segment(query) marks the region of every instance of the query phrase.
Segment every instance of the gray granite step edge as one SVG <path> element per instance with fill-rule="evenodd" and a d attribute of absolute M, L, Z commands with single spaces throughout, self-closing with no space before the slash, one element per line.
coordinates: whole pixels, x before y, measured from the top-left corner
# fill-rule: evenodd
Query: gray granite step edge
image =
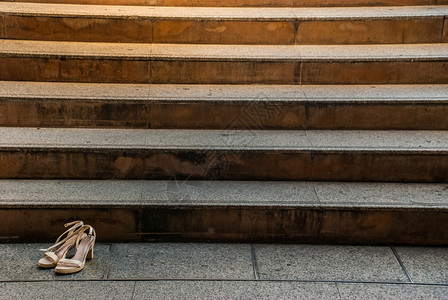
<path fill-rule="evenodd" d="M 54 58 L 93 59 L 160 61 L 234 61 L 257 62 L 338 62 L 357 61 L 368 62 L 372 61 L 381 62 L 445 62 L 448 58 L 448 43 L 422 44 L 374 45 L 242 45 L 176 44 L 156 44 L 114 43 L 74 42 L 12 40 L 2 39 L 0 43 L 0 57 Z"/>
<path fill-rule="evenodd" d="M 170 20 L 174 19 L 181 20 L 232 20 L 269 21 L 277 20 L 281 21 L 300 20 L 353 20 L 374 19 L 378 18 L 387 19 L 427 17 L 440 17 L 448 14 L 448 8 L 444 5 L 435 6 L 427 5 L 418 6 L 366 7 L 308 7 L 304 8 L 296 7 L 271 8 L 261 7 L 168 7 L 152 6 L 146 7 L 136 6 L 86 5 L 60 4 L 42 3 L 0 2 L 0 14 L 24 16 L 65 17 L 132 19 L 165 19 Z"/>
<path fill-rule="evenodd" d="M 277 103 L 286 102 L 314 102 L 361 103 L 367 102 L 372 103 L 448 103 L 448 84 L 435 85 L 431 84 L 423 85 L 336 85 L 326 86 L 262 85 L 187 85 L 181 84 L 177 85 L 169 84 L 165 85 L 149 84 L 109 84 L 87 83 L 36 82 L 0 81 L 0 100 L 24 100 L 91 101 L 99 101 L 135 103 L 148 102 L 187 103 L 216 101 L 217 102 L 273 102 Z"/>
<path fill-rule="evenodd" d="M 135 180 L 123 181 L 103 180 L 0 180 L 0 209 L 37 208 L 139 208 L 143 207 L 194 208 L 239 208 L 243 209 L 272 208 L 292 208 L 338 210 L 383 210 L 417 210 L 446 211 L 448 207 L 448 184 L 419 184 L 319 182 L 227 181 L 201 181 L 172 179 L 174 180 L 147 181 Z"/>
<path fill-rule="evenodd" d="M 53 151 L 65 150 L 82 151 L 92 150 L 107 151 L 121 150 L 136 151 L 184 151 L 188 150 L 201 151 L 205 154 L 212 151 L 284 151 L 288 152 L 313 151 L 342 152 L 350 151 L 355 152 L 392 153 L 409 153 L 444 154 L 448 152 L 448 131 L 410 130 L 397 131 L 345 130 L 222 130 L 160 129 L 117 129 L 41 128 L 0 127 L 0 151 L 16 151 L 21 149 Z"/>

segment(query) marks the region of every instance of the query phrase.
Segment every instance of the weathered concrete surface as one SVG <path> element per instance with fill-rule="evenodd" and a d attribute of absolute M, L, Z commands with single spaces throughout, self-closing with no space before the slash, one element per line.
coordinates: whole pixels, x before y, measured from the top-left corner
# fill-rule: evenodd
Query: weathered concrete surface
<path fill-rule="evenodd" d="M 444 131 L 292 131 L 244 130 L 154 130 L 84 129 L 6 128 L 0 130 L 2 138 L 0 142 L 0 178 L 37 179 L 166 179 L 174 177 L 194 179 L 247 180 L 292 180 L 414 182 L 448 182 L 448 140 Z"/>
<path fill-rule="evenodd" d="M 41 296 L 48 298 L 54 298 L 63 297 L 67 298 L 82 297 L 93 297 L 97 299 L 121 299 L 125 298 L 144 299 L 155 297 L 164 299 L 181 298 L 199 298 L 208 299 L 212 298 L 225 299 L 257 298 L 306 299 L 362 299 L 380 297 L 387 299 L 394 298 L 401 298 L 404 294 L 413 299 L 444 299 L 448 290 L 447 286 L 434 286 L 399 284 L 331 283 L 320 282 L 316 283 L 264 281 L 164 281 L 134 281 L 118 282 L 110 281 L 102 282 L 80 281 L 62 282 L 58 281 L 52 282 L 42 282 L 32 283 L 28 282 L 8 283 L 0 283 L 0 287 L 4 293 L 4 299 L 34 299 Z"/>
<path fill-rule="evenodd" d="M 8 14 L 5 18 L 5 38 L 17 39 L 47 40 L 97 42 L 152 42 L 152 23 L 144 20 L 108 19 L 109 18 L 97 19 L 88 17 L 69 17 L 47 16 L 43 17 L 33 16 L 10 16 Z"/>
<path fill-rule="evenodd" d="M 54 281 L 50 282 L 36 282 L 32 283 L 28 282 L 8 283 L 0 283 L 0 288 L 3 290 L 0 299 L 24 299 L 29 300 L 39 298 L 53 299 L 62 298 L 77 298 L 75 297 L 102 299 L 132 299 L 135 282 L 93 282 L 85 281 L 69 282 Z"/>
<path fill-rule="evenodd" d="M 250 86 L 238 85 L 128 85 L 41 82 L 5 82 L 0 82 L 0 125 L 11 127 L 85 127 L 161 129 L 232 129 L 236 130 L 291 129 L 390 129 L 442 130 L 448 129 L 448 85 L 326 86 L 287 86 L 265 85 Z"/>
<path fill-rule="evenodd" d="M 376 45 L 353 45 L 307 46 L 291 45 L 199 45 L 153 44 L 44 42 L 34 41 L 2 40 L 0 44 L 0 80 L 100 82 L 133 83 L 175 83 L 248 84 L 252 83 L 267 84 L 400 84 L 439 84 L 448 83 L 448 44 Z"/>
<path fill-rule="evenodd" d="M 447 252 L 447 248 L 434 248 L 412 247 L 414 248 L 406 247 L 398 247 L 397 252 L 407 269 L 411 277 L 415 282 L 428 283 L 448 284 Z"/>
<path fill-rule="evenodd" d="M 65 221 L 63 220 L 82 219 L 91 223 L 95 222 L 95 229 L 103 236 L 99 240 L 110 241 L 126 241 L 130 242 L 140 240 L 140 235 L 138 225 L 139 210 L 134 207 L 119 209 L 107 209 L 103 207 L 97 208 L 78 208 L 68 209 L 55 206 L 51 208 L 42 209 L 34 208 L 1 209 L 0 214 L 1 229 L 0 234 L 3 242 L 14 241 L 24 242 L 25 241 L 33 242 L 50 241 L 55 240 L 59 236 L 61 227 Z M 27 222 L 22 221 L 27 219 Z M 83 205 L 76 205 L 80 207 Z"/>
<path fill-rule="evenodd" d="M 271 180 L 448 182 L 448 139 L 445 131 L 266 131 L 262 119 L 247 127 L 240 119 L 229 123 L 219 120 L 214 124 L 222 131 L 128 130 L 0 129 L 0 178 L 77 179 L 169 179 L 166 198 L 151 202 L 147 185 L 131 181 L 130 193 L 123 195 L 127 183 L 119 183 L 106 193 L 108 182 L 99 184 L 91 200 L 86 200 L 89 189 L 43 201 L 37 197 L 56 189 L 50 183 L 30 185 L 32 192 L 20 197 L 6 197 L 0 212 L 0 235 L 4 241 L 35 241 L 55 238 L 55 226 L 69 218 L 76 217 L 94 223 L 103 241 L 242 241 L 371 244 L 447 245 L 448 235 L 443 229 L 447 222 L 445 187 L 431 189 L 420 188 L 409 198 L 403 187 L 359 187 L 360 192 L 346 191 L 350 184 L 320 186 L 270 185 L 285 189 L 282 199 L 275 199 L 274 191 L 265 186 L 250 202 L 228 193 L 216 203 L 203 198 L 205 191 L 213 190 L 215 196 L 239 185 L 218 189 L 219 184 L 206 186 L 204 192 L 183 193 L 193 187 L 176 187 L 192 179 L 251 180 Z M 70 6 L 73 10 L 63 6 L 0 3 L 3 8 L 0 23 L 0 79 L 13 80 L 153 84 L 179 83 L 301 85 L 359 84 L 448 84 L 447 6 L 435 6 L 444 0 L 422 7 L 303 9 L 235 9 L 144 7 L 106 7 Z M 120 127 L 157 128 L 164 114 L 189 115 L 184 121 L 207 114 L 208 106 L 186 110 L 178 103 L 168 109 L 147 105 L 142 98 L 133 100 L 130 112 L 126 106 L 72 107 L 38 103 L 31 110 L 42 119 L 68 119 L 68 126 L 107 125 L 121 119 Z M 343 109 L 319 116 L 309 104 L 318 105 L 302 91 L 305 101 L 291 113 L 283 107 L 267 126 L 293 128 L 302 123 L 309 128 L 331 126 L 353 129 L 380 115 L 386 120 L 395 120 L 392 106 L 383 111 L 368 114 L 386 102 L 384 97 L 363 111 L 356 111 L 351 98 Z M 424 124 L 445 124 L 444 117 L 443 101 L 426 98 L 403 115 L 400 127 L 419 119 Z M 12 97 L 3 109 L 11 121 L 26 110 Z M 208 116 L 234 114 L 242 110 L 243 101 L 237 109 L 230 105 Z M 100 268 L 90 274 L 98 280 L 106 279 L 112 274 Z M 65 39 L 85 42 L 24 41 L 8 39 Z M 387 280 L 403 281 L 403 273 L 393 273 L 393 277 L 383 276 Z M 75 190 L 81 183 L 72 181 L 66 192 Z M 369 43 L 374 45 L 320 45 L 318 44 Z M 147 265 L 138 271 L 146 277 L 151 266 Z M 347 120 L 331 121 L 337 114 L 346 116 Z M 386 192 L 387 196 L 377 198 L 374 191 Z M 138 261 L 128 257 L 129 264 L 139 267 Z M 392 126 L 377 118 L 376 125 Z M 248 274 L 251 265 L 240 263 Z M 125 279 L 127 268 L 116 276 Z M 328 107 L 343 103 L 335 99 Z M 256 261 L 256 252 L 251 252 L 252 261 Z M 281 99 L 282 106 L 292 103 Z M 250 185 L 255 191 L 260 183 Z M 254 278 L 258 271 L 253 263 Z M 275 45 L 243 45 L 269 43 Z M 435 120 L 436 111 L 442 121 Z M 329 197 L 335 191 L 339 197 Z M 175 43 L 204 43 L 199 45 Z"/>
<path fill-rule="evenodd" d="M 448 184 L 367 183 L 315 182 L 301 182 L 291 181 L 287 182 L 271 181 L 205 181 L 183 180 L 174 178 L 170 180 L 143 181 L 137 180 L 84 180 L 80 181 L 72 180 L 0 180 L 0 203 L 3 208 L 20 208 L 31 207 L 50 208 L 54 206 L 72 208 L 104 207 L 155 206 L 165 207 L 174 206 L 200 206 L 257 207 L 261 206 L 274 207 L 325 207 L 342 208 L 351 206 L 361 208 L 390 208 L 411 209 L 415 208 L 432 209 L 448 209 Z"/>
<path fill-rule="evenodd" d="M 411 285 L 380 285 L 358 284 L 337 284 L 337 286 L 341 299 L 357 299 L 380 298 L 386 299 L 401 298 L 405 295 L 411 299 L 444 299 L 448 291 L 448 287 L 446 286 Z"/>
<path fill-rule="evenodd" d="M 254 245 L 257 261 L 258 270 L 261 279 L 268 280 L 274 280 L 278 279 L 289 280 L 322 280 L 357 281 L 355 280 L 370 282 L 374 281 L 387 282 L 408 282 L 408 278 L 401 268 L 390 247 L 341 246 L 289 245 Z"/>
<path fill-rule="evenodd" d="M 408 297 L 414 299 L 446 299 L 448 286 L 434 279 L 440 269 L 429 263 L 424 271 L 429 281 L 413 283 L 407 278 L 405 270 L 413 272 L 413 262 L 404 261 L 401 267 L 390 246 L 379 247 L 308 245 L 282 245 L 216 244 L 156 243 L 112 244 L 96 243 L 95 248 L 95 258 L 87 262 L 83 272 L 64 276 L 56 275 L 52 269 L 44 270 L 37 268 L 37 261 L 43 255 L 38 249 L 49 245 L 43 244 L 0 244 L 0 299 L 32 299 L 44 297 L 51 299 L 85 297 L 100 299 L 146 299 L 150 298 L 165 299 L 181 298 L 222 299 L 260 298 L 267 299 L 357 299 L 376 298 L 387 299 Z M 445 248 L 413 247 L 413 257 L 428 257 L 438 252 L 439 261 Z M 269 279 L 264 278 L 266 274 L 275 275 Z M 347 282 L 340 278 L 351 278 Z M 20 258 L 21 264 L 15 263 Z M 314 278 L 310 283 L 307 278 Z M 299 277 L 304 279 L 290 279 Z"/>
<path fill-rule="evenodd" d="M 56 238 L 65 220 L 80 219 L 95 225 L 100 241 L 247 241 L 316 243 L 385 244 L 448 245 L 448 233 L 440 228 L 444 228 L 448 215 L 447 191 L 446 184 L 427 185 L 423 184 L 331 183 L 301 182 L 205 182 L 174 179 L 169 181 L 18 181 L 9 180 L 0 181 L 0 237 L 6 241 L 50 241 Z"/>
<path fill-rule="evenodd" d="M 448 11 L 430 6 L 396 7 L 385 9 L 381 7 L 375 8 L 270 8 L 210 8 L 160 7 L 142 8 L 114 6 L 90 6 L 0 2 L 0 14 L 4 14 L 4 34 L 6 38 L 15 39 L 97 42 L 177 43 L 224 44 L 360 44 L 441 43 L 444 18 Z"/>
<path fill-rule="evenodd" d="M 31 2 L 42 3 L 65 3 L 88 4 L 122 5 L 134 5 L 157 6 L 190 6 L 199 7 L 206 6 L 215 7 L 213 6 L 244 7 L 258 6 L 265 7 L 289 7 L 294 6 L 298 7 L 329 6 L 360 6 L 415 5 L 447 4 L 446 0 L 349 0 L 321 0 L 317 1 L 303 0 L 257 0 L 256 2 L 249 0 L 230 0 L 225 2 L 214 0 L 126 0 L 66 0 L 34 0 Z M 9 0 L 7 1 L 19 2 L 23 1 Z M 30 3 L 30 0 L 25 1 Z"/>

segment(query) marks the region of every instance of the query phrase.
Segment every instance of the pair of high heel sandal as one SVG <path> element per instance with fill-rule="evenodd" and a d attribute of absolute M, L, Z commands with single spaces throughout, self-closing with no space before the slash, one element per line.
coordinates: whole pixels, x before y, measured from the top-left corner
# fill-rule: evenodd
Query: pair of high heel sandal
<path fill-rule="evenodd" d="M 86 225 L 81 221 L 75 221 L 63 225 L 66 227 L 72 226 L 58 237 L 54 245 L 46 249 L 39 249 L 44 252 L 44 257 L 39 260 L 38 266 L 42 268 L 55 268 L 55 272 L 61 274 L 69 274 L 79 272 L 84 268 L 86 259 L 93 259 L 93 251 L 96 238 L 96 232 L 90 225 Z M 75 247 L 76 250 L 75 255 L 70 259 L 66 259 L 66 256 L 70 250 Z"/>

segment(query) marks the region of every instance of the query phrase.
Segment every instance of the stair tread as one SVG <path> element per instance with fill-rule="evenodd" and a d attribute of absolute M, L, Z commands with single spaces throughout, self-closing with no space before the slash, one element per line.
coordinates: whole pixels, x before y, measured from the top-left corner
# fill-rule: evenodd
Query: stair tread
<path fill-rule="evenodd" d="M 0 180 L 0 208 L 41 207 L 72 207 L 76 208 L 97 207 L 160 206 L 172 207 L 181 206 L 202 207 L 206 206 L 277 207 L 292 207 L 338 209 L 357 209 L 380 208 L 409 209 L 448 209 L 448 186 L 443 184 L 359 183 L 325 182 L 226 181 L 160 180 L 153 181 L 131 180 L 124 181 L 106 180 Z"/>
<path fill-rule="evenodd" d="M 2 39 L 0 43 L 0 57 L 18 56 L 23 57 L 60 57 L 118 59 L 141 60 L 175 60 L 179 59 L 186 60 L 210 60 L 217 61 L 250 60 L 276 61 L 283 60 L 310 61 L 354 60 L 369 61 L 377 60 L 385 61 L 390 60 L 411 61 L 448 59 L 448 43 L 432 44 L 405 44 L 383 45 L 215 45 L 185 44 L 152 44 L 118 43 L 72 42 L 10 40 Z"/>
<path fill-rule="evenodd" d="M 305 7 L 328 6 L 342 6 L 346 7 L 355 6 L 378 6 L 382 5 L 389 6 L 397 5 L 401 6 L 406 5 L 424 5 L 435 4 L 436 1 L 438 5 L 447 4 L 447 0 L 406 0 L 408 1 L 400 0 L 327 0 L 321 1 L 299 0 L 259 0 L 255 1 L 251 0 L 230 0 L 226 1 L 206 0 L 14 0 L 18 2 L 51 3 L 75 3 L 82 4 L 129 5 L 156 6 L 170 6 L 174 7 L 179 6 L 188 6 L 199 7 L 203 6 L 210 7 L 291 7 Z"/>
<path fill-rule="evenodd" d="M 95 17 L 108 18 L 146 18 L 169 19 L 205 19 L 248 20 L 288 20 L 295 19 L 300 20 L 331 19 L 349 19 L 384 18 L 429 17 L 444 16 L 448 14 L 448 5 L 441 5 L 382 7 L 326 7 L 302 8 L 282 7 L 278 8 L 230 7 L 193 7 L 123 6 L 89 5 L 10 2 L 0 2 L 0 14 L 6 14 L 30 16 L 49 16 L 84 17 L 91 18 Z"/>
<path fill-rule="evenodd" d="M 448 152 L 448 131 L 387 131 L 343 130 L 202 130 L 144 129 L 102 129 L 58 128 L 23 128 L 5 127 L 0 129 L 0 150 L 21 148 L 22 149 L 66 149 L 87 151 L 97 149 L 126 150 L 158 150 L 162 149 L 177 150 L 200 150 L 209 149 L 239 151 L 370 151 L 441 153 L 439 152 Z"/>
<path fill-rule="evenodd" d="M 402 102 L 420 102 L 424 103 L 437 102 L 448 102 L 448 84 L 378 85 L 326 85 L 322 86 L 308 85 L 218 85 L 152 84 L 110 84 L 88 83 L 42 82 L 0 81 L 0 99 L 39 99 L 72 100 L 107 100 L 124 102 L 125 101 L 189 101 L 266 101 L 275 102 L 279 101 L 304 102 L 385 102 L 389 103 Z"/>

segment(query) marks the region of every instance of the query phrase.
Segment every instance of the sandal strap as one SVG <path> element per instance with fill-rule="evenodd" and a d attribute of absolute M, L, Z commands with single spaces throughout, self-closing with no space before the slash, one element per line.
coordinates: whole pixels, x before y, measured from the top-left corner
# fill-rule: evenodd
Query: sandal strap
<path fill-rule="evenodd" d="M 76 249 L 78 249 L 79 243 L 81 239 L 85 237 L 84 232 L 86 232 L 88 229 L 89 231 L 88 236 L 93 236 L 94 238 L 93 243 L 95 242 L 96 238 L 96 233 L 93 227 L 89 225 L 83 225 L 79 230 L 75 245 L 76 245 Z"/>
<path fill-rule="evenodd" d="M 53 263 L 58 263 L 59 259 L 59 257 L 53 252 L 46 252 L 45 251 L 44 256 Z"/>
<path fill-rule="evenodd" d="M 77 260 L 69 259 L 61 259 L 58 264 L 58 266 L 67 267 L 76 267 L 80 268 L 82 266 L 82 262 Z"/>
<path fill-rule="evenodd" d="M 59 236 L 54 245 L 53 245 L 46 249 L 40 249 L 40 251 L 47 252 L 52 250 L 56 248 L 64 243 L 74 235 L 78 233 L 82 228 L 84 225 L 83 221 L 75 221 L 64 224 L 64 227 L 67 227 L 72 226 Z M 61 240 L 61 238 L 65 235 L 67 236 Z"/>

